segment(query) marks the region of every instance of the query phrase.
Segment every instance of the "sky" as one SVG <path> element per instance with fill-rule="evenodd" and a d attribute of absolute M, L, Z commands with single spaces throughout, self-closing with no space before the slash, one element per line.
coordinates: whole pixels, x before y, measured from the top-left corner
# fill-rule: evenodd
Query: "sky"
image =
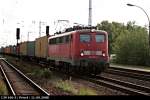
<path fill-rule="evenodd" d="M 0 47 L 13 44 L 12 45 L 16 44 L 16 29 L 17 27 L 21 29 L 20 41 L 18 42 L 28 41 L 26 40 L 32 41 L 39 37 L 45 35 L 45 31 L 46 25 L 50 25 L 50 33 L 51 35 L 55 32 L 60 29 L 60 26 L 66 26 L 73 25 L 73 23 L 79 23 L 85 25 L 89 24 L 88 23 L 88 16 L 89 0 L 0 0 Z M 101 23 L 102 21 L 107 20 L 110 22 L 114 21 L 117 22 L 126 24 L 129 21 L 135 21 L 137 25 L 144 27 L 146 25 L 148 29 L 148 20 L 146 16 L 142 10 L 136 7 L 130 7 L 125 4 L 129 3 L 140 6 L 141 7 L 146 11 L 149 16 L 150 14 L 150 0 L 92 0 L 92 25 L 96 25 L 97 23 Z M 58 20 L 69 20 L 69 25 L 68 23 L 64 21 L 58 24 Z M 41 31 L 41 35 L 39 33 L 40 29 Z"/>

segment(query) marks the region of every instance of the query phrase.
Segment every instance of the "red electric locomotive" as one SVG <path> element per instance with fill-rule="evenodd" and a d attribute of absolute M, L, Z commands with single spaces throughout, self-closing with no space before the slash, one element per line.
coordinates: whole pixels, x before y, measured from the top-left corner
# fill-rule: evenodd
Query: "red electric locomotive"
<path fill-rule="evenodd" d="M 107 32 L 94 29 L 87 29 L 83 28 L 85 29 L 80 29 L 62 33 L 54 36 L 49 37 L 48 54 L 48 59 L 51 64 L 59 65 L 59 68 L 71 70 L 73 69 L 84 73 L 86 72 L 87 73 L 98 74 L 105 70 L 109 64 L 108 45 L 108 36 Z"/>

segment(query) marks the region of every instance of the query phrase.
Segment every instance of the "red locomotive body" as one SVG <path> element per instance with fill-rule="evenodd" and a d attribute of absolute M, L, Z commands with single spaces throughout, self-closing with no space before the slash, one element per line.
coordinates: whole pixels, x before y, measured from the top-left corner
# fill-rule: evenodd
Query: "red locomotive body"
<path fill-rule="evenodd" d="M 68 68 L 73 68 L 84 72 L 88 72 L 92 73 L 97 74 L 104 70 L 109 63 L 108 46 L 108 36 L 107 32 L 98 30 L 84 29 L 83 30 L 79 30 L 68 32 L 53 36 L 49 37 L 48 54 L 48 60 L 52 63 L 59 65 L 70 65 L 72 66 Z"/>

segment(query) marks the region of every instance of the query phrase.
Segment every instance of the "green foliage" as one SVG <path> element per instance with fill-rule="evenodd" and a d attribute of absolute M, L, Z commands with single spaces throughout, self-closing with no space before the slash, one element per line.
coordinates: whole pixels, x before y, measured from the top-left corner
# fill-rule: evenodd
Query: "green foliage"
<path fill-rule="evenodd" d="M 8 95 L 8 92 L 6 87 L 4 83 L 2 82 L 0 82 L 0 95 Z"/>
<path fill-rule="evenodd" d="M 33 71 L 32 75 L 36 77 L 43 78 L 47 78 L 47 79 L 52 77 L 52 72 L 50 70 L 46 69 L 37 69 Z"/>
<path fill-rule="evenodd" d="M 60 81 L 56 83 L 56 87 L 57 87 L 65 91 L 69 92 L 76 93 L 77 91 L 71 83 L 72 82 L 67 80 L 65 81 L 61 81 L 63 80 Z"/>
<path fill-rule="evenodd" d="M 124 64 L 141 65 L 150 65 L 150 50 L 148 42 L 148 38 L 147 29 L 144 27 L 139 26 L 135 25 L 135 22 L 128 22 L 127 25 L 122 24 L 124 23 L 119 23 L 115 22 L 109 23 L 108 21 L 104 21 L 97 25 L 98 29 L 104 30 L 108 32 L 109 40 L 109 53 L 112 54 L 116 54 L 116 62 L 119 63 Z"/>
<path fill-rule="evenodd" d="M 117 63 L 127 64 L 138 65 L 146 65 L 147 60 L 149 53 L 148 36 L 146 32 L 147 31 L 145 31 L 140 27 L 133 25 L 132 27 L 130 24 L 130 28 L 127 24 L 127 27 L 129 27 L 129 30 L 125 31 L 124 34 L 120 34 L 116 40 L 114 44 L 114 45 L 113 49 L 116 55 L 116 59 Z"/>
<path fill-rule="evenodd" d="M 97 94 L 94 90 L 86 88 L 80 88 L 78 94 L 81 95 L 97 95 Z"/>
<path fill-rule="evenodd" d="M 68 80 L 62 81 L 63 80 L 59 81 L 56 83 L 56 87 L 57 87 L 63 90 L 74 94 L 75 95 L 97 95 L 96 91 L 95 91 L 92 89 L 85 87 L 78 87 L 78 88 L 74 86 L 72 82 Z"/>

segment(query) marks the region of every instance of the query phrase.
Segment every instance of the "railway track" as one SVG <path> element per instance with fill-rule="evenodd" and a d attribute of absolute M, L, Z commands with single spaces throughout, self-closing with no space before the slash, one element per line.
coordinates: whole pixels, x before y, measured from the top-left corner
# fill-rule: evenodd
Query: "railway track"
<path fill-rule="evenodd" d="M 148 87 L 146 87 L 142 86 L 127 82 L 119 80 L 118 80 L 111 78 L 99 76 L 91 76 L 91 75 L 87 77 L 88 76 L 80 75 L 74 75 L 70 74 L 70 76 L 82 79 L 96 84 L 102 86 L 107 87 L 112 89 L 117 90 L 124 93 L 131 95 L 139 95 L 150 96 L 150 88 Z"/>
<path fill-rule="evenodd" d="M 5 78 L 8 88 L 11 92 L 9 93 L 12 95 L 41 95 L 48 96 L 49 94 L 35 83 L 30 79 L 26 76 L 20 71 L 19 70 L 9 63 L 4 59 L 0 58 L 0 68 L 3 74 L 3 75 Z"/>
<path fill-rule="evenodd" d="M 130 94 L 133 95 L 139 95 L 150 96 L 150 88 L 148 87 L 143 86 L 135 84 L 132 83 L 119 80 L 107 77 L 99 76 L 90 76 L 92 75 L 88 76 L 89 77 L 83 75 L 69 74 L 70 76 L 79 78 L 95 83 L 99 85 L 100 85 L 116 90 L 120 91 L 124 93 L 126 93 L 130 95 Z M 68 73 L 63 73 L 66 74 L 68 75 Z M 140 77 L 139 75 L 138 79 Z"/>
<path fill-rule="evenodd" d="M 116 90 L 120 91 L 124 93 L 126 93 L 130 95 L 140 95 L 149 96 L 150 94 L 150 88 L 134 84 L 118 80 L 110 78 L 98 76 L 94 77 L 96 76 L 90 76 L 90 79 L 89 77 L 81 76 L 83 77 L 79 77 L 81 78 L 88 81 L 92 82 L 101 86 L 103 86 Z"/>
<path fill-rule="evenodd" d="M 88 76 L 88 77 L 83 75 L 71 74 L 70 73 L 69 76 L 70 76 L 86 80 L 97 84 L 101 86 L 103 86 L 116 90 L 120 91 L 124 93 L 126 93 L 130 95 L 142 95 L 149 96 L 150 94 L 150 88 L 138 85 L 131 83 L 118 80 L 110 78 L 99 76 Z M 69 73 L 63 73 L 66 74 L 68 75 L 68 74 Z"/>
<path fill-rule="evenodd" d="M 96 75 L 98 76 L 92 75 L 91 77 L 91 75 L 87 77 L 88 76 L 80 75 L 73 75 L 75 74 L 71 75 L 70 73 L 71 76 L 76 77 L 92 82 L 97 84 L 101 86 L 103 86 L 116 90 L 120 91 L 124 93 L 126 93 L 130 95 L 139 95 L 150 96 L 150 87 L 142 86 L 144 85 L 139 85 L 129 82 L 123 81 L 116 79 L 115 79 L 108 77 L 101 76 L 99 75 L 100 76 Z M 135 69 L 135 73 L 133 70 L 128 70 L 128 69 L 124 71 L 124 69 L 119 70 L 119 68 L 117 71 L 113 69 L 113 72 L 109 67 L 109 71 L 106 72 L 110 73 L 111 73 L 111 72 L 116 75 L 125 75 L 129 77 L 132 77 L 145 80 L 149 80 L 150 74 L 149 76 L 149 72 L 137 71 Z"/>
<path fill-rule="evenodd" d="M 118 75 L 129 77 L 143 80 L 148 81 L 150 81 L 150 72 L 141 71 L 137 70 L 128 69 L 122 68 L 110 67 L 104 72 L 107 73 Z"/>
<path fill-rule="evenodd" d="M 143 86 L 135 84 L 132 83 L 119 80 L 107 77 L 97 76 L 95 77 L 94 75 L 94 79 L 98 82 L 99 81 L 105 81 L 106 83 L 110 83 L 107 85 L 111 85 L 110 84 L 114 86 L 114 89 L 118 89 L 122 91 L 123 92 L 128 93 L 134 95 L 145 95 L 149 96 L 150 94 L 150 88 L 148 87 Z"/>

